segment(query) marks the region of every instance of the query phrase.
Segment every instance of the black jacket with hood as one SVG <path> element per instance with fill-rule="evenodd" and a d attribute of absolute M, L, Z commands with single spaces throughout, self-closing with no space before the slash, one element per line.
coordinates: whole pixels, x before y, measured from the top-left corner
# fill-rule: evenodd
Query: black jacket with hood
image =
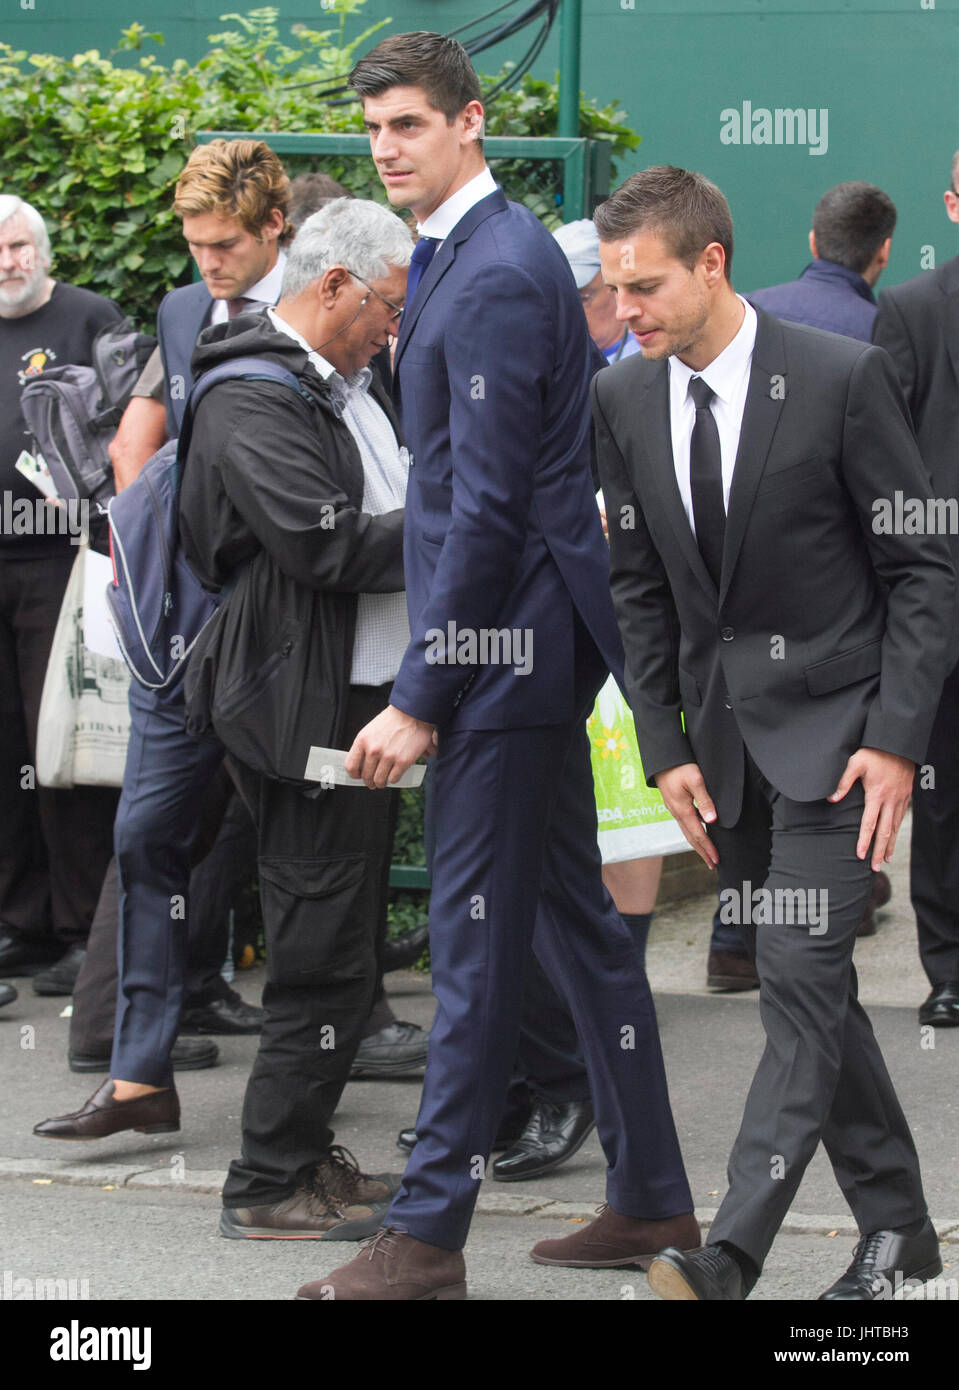
<path fill-rule="evenodd" d="M 255 771 L 287 781 L 302 782 L 310 745 L 338 747 L 351 669 L 358 594 L 403 591 L 402 509 L 374 517 L 361 511 L 365 480 L 359 450 L 326 384 L 298 343 L 275 328 L 263 312 L 212 327 L 202 334 L 192 361 L 195 376 L 231 358 L 256 355 L 286 366 L 309 392 L 309 400 L 277 382 L 229 380 L 216 384 L 198 404 L 180 494 L 180 536 L 187 561 L 206 588 L 233 586 L 196 643 L 186 675 L 187 726 L 196 736 L 214 732 L 232 754 Z M 391 403 L 375 371 L 369 390 L 400 435 Z"/>

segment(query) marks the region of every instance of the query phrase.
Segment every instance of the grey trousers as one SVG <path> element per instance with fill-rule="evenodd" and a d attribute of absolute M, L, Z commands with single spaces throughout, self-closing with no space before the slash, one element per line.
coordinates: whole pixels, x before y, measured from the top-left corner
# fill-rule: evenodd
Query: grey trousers
<path fill-rule="evenodd" d="M 742 1123 L 728 1165 L 729 1189 L 710 1231 L 709 1243 L 728 1241 L 747 1254 L 760 1269 L 820 1140 L 824 1145 L 840 1187 L 862 1233 L 906 1224 L 927 1214 L 915 1146 L 867 1016 L 858 1001 L 852 951 L 871 885 L 870 863 L 855 856 L 864 796 L 860 782 L 839 803 L 790 801 L 769 784 L 747 755 L 743 810 L 735 828 L 709 827 L 719 854 L 720 910 L 740 927 L 760 976 L 760 1011 L 767 1042 L 747 1098 Z"/>

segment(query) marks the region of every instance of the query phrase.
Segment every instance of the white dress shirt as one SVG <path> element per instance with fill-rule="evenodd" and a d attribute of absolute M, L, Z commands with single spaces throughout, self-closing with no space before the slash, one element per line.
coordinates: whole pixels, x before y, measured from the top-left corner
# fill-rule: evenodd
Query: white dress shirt
<path fill-rule="evenodd" d="M 404 507 L 408 477 L 408 455 L 400 448 L 388 416 L 367 390 L 373 374 L 368 366 L 345 378 L 272 308 L 267 315 L 277 330 L 284 333 L 303 347 L 343 411 L 343 418 L 359 449 L 365 479 L 361 510 L 370 515 L 380 515 Z M 405 591 L 381 594 L 359 593 L 350 683 L 377 686 L 394 680 L 410 640 L 410 634 Z"/>
<path fill-rule="evenodd" d="M 497 185 L 487 165 L 484 170 L 452 195 L 428 216 L 425 221 L 416 225 L 419 235 L 433 238 L 441 242 L 445 240 L 458 223 L 474 205 L 496 190 Z"/>
<path fill-rule="evenodd" d="M 284 269 L 287 257 L 285 251 L 281 249 L 278 254 L 277 262 L 272 269 L 241 296 L 265 305 L 275 305 L 280 297 Z M 229 301 L 225 299 L 215 299 L 208 323 L 215 324 L 227 321 L 229 316 L 228 305 Z"/>
<path fill-rule="evenodd" d="M 721 450 L 724 507 L 728 514 L 729 498 L 749 381 L 758 318 L 752 306 L 740 297 L 745 309 L 744 319 L 736 335 L 721 353 L 701 372 L 695 372 L 675 356 L 668 358 L 670 422 L 674 468 L 683 505 L 694 535 L 695 529 L 690 479 L 690 446 L 696 411 L 692 397 L 688 393 L 689 383 L 693 376 L 699 375 L 714 392 L 710 407 L 717 426 Z"/>

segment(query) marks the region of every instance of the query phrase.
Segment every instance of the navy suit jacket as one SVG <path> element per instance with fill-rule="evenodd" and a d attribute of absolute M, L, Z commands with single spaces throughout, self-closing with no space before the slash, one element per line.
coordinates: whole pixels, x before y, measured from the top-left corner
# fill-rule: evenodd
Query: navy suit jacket
<path fill-rule="evenodd" d="M 206 324 L 213 304 L 213 300 L 203 280 L 168 292 L 158 310 L 158 338 L 164 374 L 168 438 L 175 438 L 179 435 L 186 398 L 192 384 L 191 360 L 199 333 Z"/>
<path fill-rule="evenodd" d="M 764 309 L 778 318 L 869 342 L 877 309 L 876 300 L 868 283 L 861 275 L 841 265 L 820 258 L 815 260 L 803 270 L 797 280 L 755 291 L 746 296 L 753 304 Z"/>
<path fill-rule="evenodd" d="M 581 616 L 605 663 L 622 683 L 623 655 L 609 589 L 609 558 L 596 506 L 590 468 L 589 383 L 597 364 L 566 256 L 533 214 L 496 189 L 467 212 L 437 251 L 403 320 L 394 361 L 394 389 L 411 457 L 403 549 L 412 638 L 393 689 L 392 704 L 419 719 L 464 730 L 561 723 L 575 715 L 576 612 Z M 452 623 L 456 636 L 444 654 L 451 658 L 463 634 L 502 629 L 533 645 L 528 675 L 505 661 L 444 662 L 438 635 L 446 636 Z M 580 650 L 580 661 L 599 656 Z"/>

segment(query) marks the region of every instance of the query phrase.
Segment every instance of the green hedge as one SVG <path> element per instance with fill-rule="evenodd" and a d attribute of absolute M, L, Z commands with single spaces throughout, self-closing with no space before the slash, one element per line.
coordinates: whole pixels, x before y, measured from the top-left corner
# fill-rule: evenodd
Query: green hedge
<path fill-rule="evenodd" d="M 191 265 L 171 204 L 173 187 L 199 131 L 207 129 L 350 132 L 362 130 L 360 107 L 326 103 L 313 83 L 345 78 L 360 50 L 387 20 L 346 41 L 346 19 L 360 11 L 366 0 L 337 0 L 322 10 L 331 27 L 319 31 L 294 24 L 287 43 L 280 35 L 274 6 L 220 17 L 234 27 L 210 36 L 211 49 L 196 65 L 179 58 L 167 66 L 142 48 L 163 41 L 137 23 L 124 30 L 113 55 L 106 57 L 94 50 L 67 59 L 48 54 L 29 54 L 0 43 L 0 146 L 4 151 L 2 191 L 26 198 L 49 219 L 57 277 L 110 296 L 144 328 L 151 328 L 158 301 L 171 286 L 190 281 Z M 489 134 L 538 135 L 556 133 L 557 86 L 526 77 L 519 90 L 496 97 L 486 118 Z M 614 157 L 639 144 L 617 107 L 602 108 L 582 99 L 583 133 L 610 140 Z M 322 165 L 356 194 L 386 201 L 371 161 L 345 158 Z M 528 203 L 540 215 L 556 214 L 530 166 Z M 286 160 L 292 174 L 317 162 Z M 511 185 L 523 173 L 512 169 Z"/>

